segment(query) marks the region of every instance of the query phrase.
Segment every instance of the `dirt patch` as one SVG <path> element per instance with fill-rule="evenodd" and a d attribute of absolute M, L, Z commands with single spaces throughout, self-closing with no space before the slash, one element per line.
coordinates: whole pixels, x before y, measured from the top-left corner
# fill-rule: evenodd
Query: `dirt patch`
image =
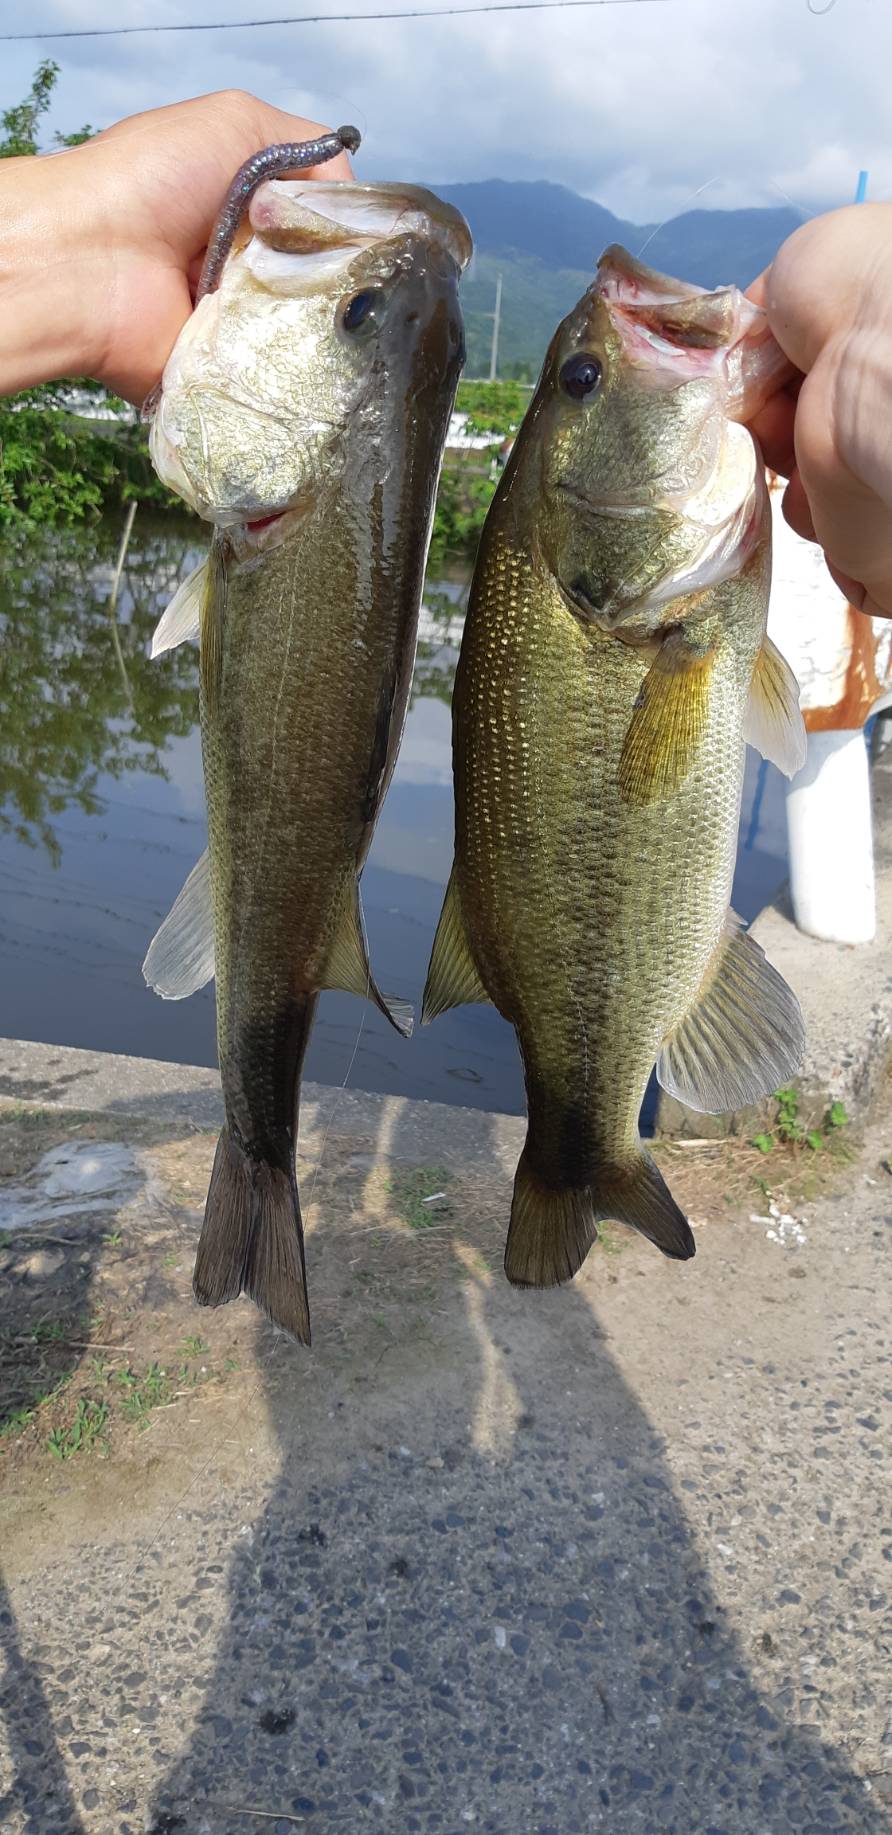
<path fill-rule="evenodd" d="M 468 1282 L 500 1279 L 512 1181 L 505 1173 L 457 1175 L 436 1165 L 416 1167 L 377 1157 L 375 1139 L 337 1136 L 307 1141 L 300 1171 L 314 1329 L 313 1353 L 286 1344 L 244 1300 L 213 1313 L 196 1306 L 191 1293 L 192 1268 L 216 1137 L 155 1122 L 74 1115 L 7 1105 L 0 1107 L 0 1172 L 13 1215 L 15 1193 L 33 1193 L 54 1151 L 67 1164 L 92 1149 L 109 1154 L 118 1143 L 130 1151 L 127 1189 L 83 1197 L 47 1220 L 0 1234 L 0 1466 L 7 1533 L 32 1534 L 35 1521 L 56 1508 L 119 1515 L 154 1487 L 185 1484 L 207 1444 L 236 1433 L 248 1399 L 255 1396 L 275 1350 L 283 1384 L 294 1386 L 310 1366 L 348 1395 L 352 1385 L 394 1380 L 412 1356 L 437 1357 Z M 822 1150 L 776 1145 L 767 1154 L 740 1140 L 659 1142 L 654 1153 L 696 1231 L 748 1223 L 751 1214 L 798 1210 L 844 1181 L 850 1151 L 841 1132 Z M 608 1225 L 578 1280 L 613 1287 L 654 1253 L 623 1226 Z"/>

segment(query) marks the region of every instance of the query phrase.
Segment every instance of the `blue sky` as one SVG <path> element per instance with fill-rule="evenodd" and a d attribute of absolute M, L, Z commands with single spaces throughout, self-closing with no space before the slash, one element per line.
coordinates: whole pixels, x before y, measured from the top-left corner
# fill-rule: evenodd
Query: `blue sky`
<path fill-rule="evenodd" d="M 359 171 L 371 175 L 441 181 L 495 176 L 551 179 L 567 183 L 637 221 L 655 221 L 691 207 L 792 202 L 805 213 L 852 199 L 859 166 L 870 168 L 870 196 L 892 198 L 892 137 L 888 132 L 892 31 L 891 0 L 838 0 L 820 17 L 802 0 L 658 0 L 649 4 L 445 20 L 376 22 L 0 46 L 0 104 L 19 99 L 39 56 L 49 53 L 63 66 L 52 126 L 106 125 L 120 116 L 218 87 L 248 87 L 285 107 L 332 123 L 355 120 L 366 136 Z M 290 10 L 285 0 L 4 0 L 5 30 L 230 18 Z M 383 0 L 312 0 L 314 9 L 371 9 Z"/>

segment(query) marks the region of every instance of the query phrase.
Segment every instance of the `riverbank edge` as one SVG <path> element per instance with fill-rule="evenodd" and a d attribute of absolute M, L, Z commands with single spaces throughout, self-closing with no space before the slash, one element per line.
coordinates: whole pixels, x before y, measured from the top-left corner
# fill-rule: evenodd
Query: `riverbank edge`
<path fill-rule="evenodd" d="M 785 896 L 761 913 L 752 928 L 757 941 L 800 998 L 806 1022 L 807 1052 L 796 1082 L 804 1121 L 818 1126 L 831 1100 L 843 1101 L 851 1121 L 864 1119 L 892 1054 L 892 758 L 883 755 L 873 772 L 877 911 L 877 935 L 873 944 L 853 947 L 821 942 L 797 931 Z M 209 1131 L 222 1125 L 223 1110 L 218 1073 L 209 1068 L 11 1039 L 0 1039 L 0 1099 L 32 1107 L 149 1118 Z M 310 1154 L 327 1133 L 377 1139 L 382 1155 L 417 1164 L 492 1167 L 495 1158 L 513 1171 L 525 1135 L 524 1117 L 307 1083 L 301 1098 L 301 1136 Z M 730 1116 L 697 1115 L 660 1092 L 656 1133 L 700 1137 L 749 1133 L 773 1114 L 773 1102 Z"/>

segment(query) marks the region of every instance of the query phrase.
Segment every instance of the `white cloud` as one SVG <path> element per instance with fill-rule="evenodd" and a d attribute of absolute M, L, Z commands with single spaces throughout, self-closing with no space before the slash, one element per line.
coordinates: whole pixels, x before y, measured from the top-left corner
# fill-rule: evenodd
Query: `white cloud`
<path fill-rule="evenodd" d="M 52 125 L 104 124 L 126 113 L 233 83 L 253 89 L 281 105 L 332 122 L 354 119 L 366 134 L 361 171 L 442 181 L 493 176 L 543 177 L 564 182 L 639 221 L 655 221 L 692 206 L 778 203 L 785 192 L 805 212 L 852 197 L 859 166 L 871 169 L 871 196 L 892 195 L 892 159 L 886 133 L 888 72 L 892 64 L 892 8 L 867 0 L 841 0 L 821 19 L 801 0 L 667 0 L 661 4 L 463 18 L 21 44 L 1 47 L 0 106 L 19 99 L 40 54 L 52 54 L 63 67 Z M 27 30 L 38 16 L 43 25 L 137 24 L 160 18 L 238 18 L 251 9 L 249 0 L 65 0 L 8 0 L 2 14 L 8 29 Z M 336 10 L 357 0 L 313 0 Z"/>

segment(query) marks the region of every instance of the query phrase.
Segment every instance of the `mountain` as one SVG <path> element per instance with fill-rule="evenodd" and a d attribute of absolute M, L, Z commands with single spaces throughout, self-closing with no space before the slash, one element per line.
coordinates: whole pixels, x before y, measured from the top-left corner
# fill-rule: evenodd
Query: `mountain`
<path fill-rule="evenodd" d="M 745 286 L 770 260 L 780 244 L 803 220 L 792 208 L 687 211 L 663 226 L 637 225 L 619 218 L 604 206 L 555 183 L 494 180 L 438 186 L 437 191 L 464 212 L 474 236 L 476 255 L 463 287 L 468 353 L 467 375 L 488 374 L 495 286 L 499 272 L 503 276 L 502 317 L 499 345 L 499 374 L 526 369 L 532 378 L 538 370 L 551 332 L 591 281 L 598 255 L 610 242 L 620 242 L 658 268 L 709 288 L 730 282 Z"/>

